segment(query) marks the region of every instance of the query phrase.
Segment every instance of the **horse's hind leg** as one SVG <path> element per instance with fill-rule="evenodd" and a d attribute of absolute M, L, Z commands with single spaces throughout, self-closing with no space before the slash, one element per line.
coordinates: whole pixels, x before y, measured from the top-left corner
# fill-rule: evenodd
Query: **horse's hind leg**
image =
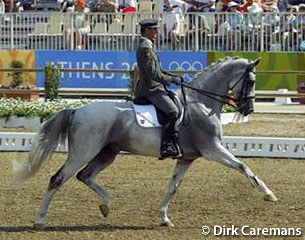
<path fill-rule="evenodd" d="M 34 224 L 35 229 L 36 228 L 43 228 L 46 217 L 48 208 L 51 201 L 54 195 L 64 183 L 72 177 L 86 162 L 85 160 L 81 161 L 78 161 L 79 159 L 75 157 L 71 157 L 71 155 L 70 154 L 67 160 L 60 170 L 58 170 L 56 174 L 51 177 L 48 188 L 41 203 L 38 216 Z"/>
<path fill-rule="evenodd" d="M 273 193 L 266 185 L 263 181 L 258 178 L 247 165 L 239 160 L 234 156 L 225 148 L 221 145 L 219 143 L 219 147 L 214 149 L 207 154 L 203 155 L 208 159 L 218 161 L 224 165 L 239 171 L 243 174 L 250 180 L 251 184 L 259 190 L 264 193 L 264 199 L 268 201 L 277 201 L 277 198 Z"/>
<path fill-rule="evenodd" d="M 100 151 L 100 152 L 93 160 L 89 162 L 85 168 L 80 171 L 77 175 L 77 179 L 84 183 L 95 192 L 103 199 L 104 203 L 100 205 L 100 209 L 104 217 L 107 217 L 109 213 L 111 205 L 112 198 L 110 194 L 103 188 L 99 185 L 98 185 L 94 179 L 95 176 L 101 171 L 111 164 L 114 160 L 117 154 L 117 153 L 112 150 L 108 148 L 109 149 L 104 149 Z"/>

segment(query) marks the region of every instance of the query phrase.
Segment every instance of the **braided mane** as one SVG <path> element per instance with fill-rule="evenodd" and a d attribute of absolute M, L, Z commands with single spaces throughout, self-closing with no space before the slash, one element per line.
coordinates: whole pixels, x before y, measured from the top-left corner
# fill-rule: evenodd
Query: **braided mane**
<path fill-rule="evenodd" d="M 202 79 L 207 79 L 211 77 L 211 75 L 214 75 L 216 70 L 223 66 L 225 64 L 227 64 L 235 60 L 242 59 L 242 58 L 234 56 L 235 57 L 227 57 L 220 59 L 217 60 L 213 62 L 209 65 L 201 72 L 195 75 L 195 76 L 190 83 L 194 82 L 195 83 L 199 81 L 197 80 L 204 78 Z"/>

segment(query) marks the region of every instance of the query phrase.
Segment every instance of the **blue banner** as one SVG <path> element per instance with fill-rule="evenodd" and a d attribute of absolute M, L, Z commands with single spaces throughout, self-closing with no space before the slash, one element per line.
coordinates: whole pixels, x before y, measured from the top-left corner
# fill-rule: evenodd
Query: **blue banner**
<path fill-rule="evenodd" d="M 76 69 L 116 69 L 127 70 L 134 69 L 136 62 L 136 56 L 135 52 L 130 52 L 124 51 L 120 52 L 108 51 L 36 51 L 36 68 L 42 68 L 49 62 L 60 67 L 60 68 L 67 69 L 71 68 Z M 101 72 L 62 72 L 61 77 L 62 82 L 60 87 L 69 88 L 107 88 L 105 89 L 118 88 L 124 89 L 128 88 L 130 78 L 129 74 L 99 73 Z M 173 52 L 165 51 L 163 52 L 159 52 L 160 59 L 163 69 L 172 70 L 203 70 L 208 64 L 207 57 L 207 53 L 201 52 Z M 44 87 L 44 73 L 39 73 L 36 78 L 37 87 Z M 184 79 L 189 80 L 194 76 L 185 74 Z"/>

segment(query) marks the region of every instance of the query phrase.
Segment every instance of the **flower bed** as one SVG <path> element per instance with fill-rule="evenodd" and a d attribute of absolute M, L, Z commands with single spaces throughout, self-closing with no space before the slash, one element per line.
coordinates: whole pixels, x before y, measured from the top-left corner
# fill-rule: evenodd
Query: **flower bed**
<path fill-rule="evenodd" d="M 10 128 L 14 128 L 23 127 L 28 128 L 35 127 L 33 128 L 39 127 L 40 123 L 45 119 L 51 115 L 63 109 L 68 108 L 74 108 L 83 106 L 93 102 L 89 100 L 83 100 L 75 101 L 71 102 L 66 100 L 42 101 L 23 100 L 19 99 L 14 99 L 0 98 L 0 126 Z M 228 106 L 224 106 L 222 116 L 222 120 L 223 124 L 234 122 L 234 115 L 236 119 L 236 116 L 234 113 L 234 108 Z"/>
<path fill-rule="evenodd" d="M 12 99 L 0 98 L 0 118 L 7 118 L 12 116 L 32 118 L 33 117 L 38 117 L 44 119 L 57 112 L 63 109 L 68 108 L 74 108 L 86 105 L 93 101 L 85 100 L 81 100 L 73 102 L 69 102 L 66 100 L 60 99 L 62 100 L 46 101 L 36 101 L 16 99 Z"/>

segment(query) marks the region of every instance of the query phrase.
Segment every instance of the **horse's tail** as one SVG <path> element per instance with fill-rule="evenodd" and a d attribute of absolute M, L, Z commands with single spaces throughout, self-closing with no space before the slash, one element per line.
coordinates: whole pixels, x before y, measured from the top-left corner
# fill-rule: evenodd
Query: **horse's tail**
<path fill-rule="evenodd" d="M 68 131 L 69 126 L 71 118 L 75 110 L 73 109 L 66 109 L 59 112 L 44 122 L 40 128 L 36 137 L 27 162 L 25 165 L 17 162 L 18 161 L 13 161 L 13 180 L 16 187 L 20 187 L 23 183 L 31 177 L 35 175 L 41 167 L 45 165 L 51 157 L 53 152 L 57 147 L 59 143 L 64 144 L 67 137 Z"/>

